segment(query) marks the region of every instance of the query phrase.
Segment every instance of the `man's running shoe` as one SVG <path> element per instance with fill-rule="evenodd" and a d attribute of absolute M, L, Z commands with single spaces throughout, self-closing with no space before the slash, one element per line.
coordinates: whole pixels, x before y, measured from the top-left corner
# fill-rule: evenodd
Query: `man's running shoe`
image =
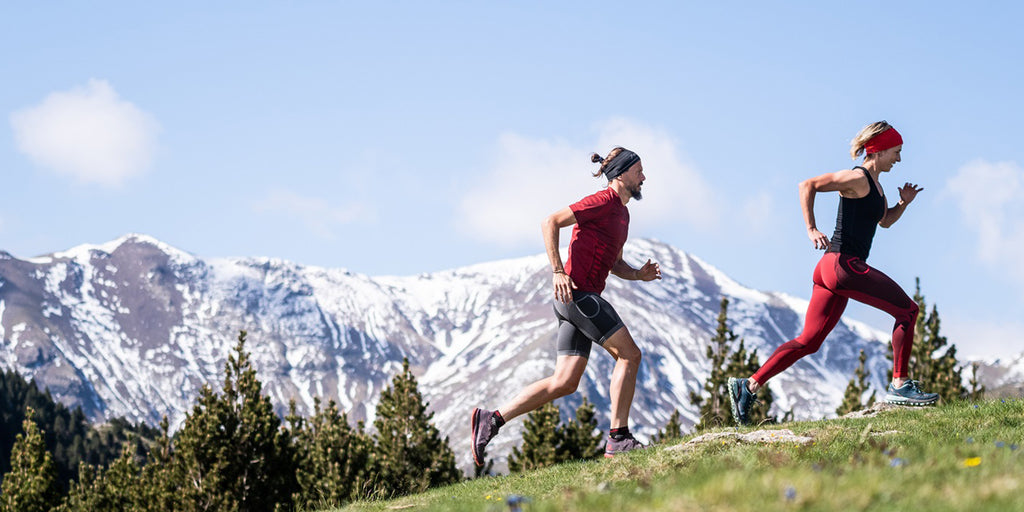
<path fill-rule="evenodd" d="M 926 393 L 921 391 L 917 381 L 913 380 L 908 380 L 901 386 L 897 389 L 890 383 L 887 389 L 887 393 L 885 397 L 885 401 L 892 404 L 918 406 L 934 405 L 940 396 L 936 393 Z"/>
<path fill-rule="evenodd" d="M 494 418 L 493 411 L 476 408 L 473 411 L 471 421 L 473 455 L 474 461 L 477 466 L 484 466 L 484 452 L 487 445 L 492 438 L 498 433 L 499 429 Z"/>
<path fill-rule="evenodd" d="M 730 378 L 728 380 L 728 389 L 731 406 L 732 415 L 737 424 L 742 426 L 749 424 L 749 412 L 756 399 L 756 395 L 750 392 L 747 386 L 747 379 Z"/>
<path fill-rule="evenodd" d="M 611 458 L 619 454 L 634 450 L 647 448 L 632 436 L 632 434 L 629 434 L 618 440 L 609 437 L 606 443 L 604 458 Z"/>

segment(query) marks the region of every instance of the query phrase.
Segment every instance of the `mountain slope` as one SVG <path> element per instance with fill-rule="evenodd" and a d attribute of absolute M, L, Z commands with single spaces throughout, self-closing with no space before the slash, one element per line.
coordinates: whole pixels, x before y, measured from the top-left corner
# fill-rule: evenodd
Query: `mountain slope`
<path fill-rule="evenodd" d="M 1007 399 L 976 403 L 962 402 L 922 408 L 876 407 L 865 416 L 750 428 L 723 428 L 610 459 L 566 463 L 503 477 L 477 479 L 391 500 L 358 501 L 341 508 L 323 509 L 339 512 L 380 512 L 409 509 L 421 511 L 461 511 L 504 510 L 508 499 L 528 500 L 527 510 L 650 512 L 689 510 L 768 511 L 818 510 L 925 511 L 997 511 L 1024 510 L 1024 459 L 1020 456 L 1021 433 L 1024 428 L 1024 401 Z"/>

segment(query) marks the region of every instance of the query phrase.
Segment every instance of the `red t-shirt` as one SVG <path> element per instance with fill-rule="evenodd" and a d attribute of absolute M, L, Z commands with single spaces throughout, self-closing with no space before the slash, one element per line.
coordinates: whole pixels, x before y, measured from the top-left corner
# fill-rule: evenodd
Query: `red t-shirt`
<path fill-rule="evenodd" d="M 607 277 L 613 265 L 617 261 L 628 234 L 629 212 L 614 190 L 609 187 L 570 205 L 577 222 L 573 229 L 565 269 L 580 291 L 599 293 L 603 291 Z"/>

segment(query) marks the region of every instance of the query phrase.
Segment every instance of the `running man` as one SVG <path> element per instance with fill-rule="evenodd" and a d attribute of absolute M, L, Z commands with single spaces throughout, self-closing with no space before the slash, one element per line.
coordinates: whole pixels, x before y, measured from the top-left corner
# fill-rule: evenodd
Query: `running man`
<path fill-rule="evenodd" d="M 758 389 L 801 358 L 817 351 L 839 320 L 849 300 L 853 299 L 884 311 L 895 318 L 892 337 L 893 357 L 893 376 L 885 397 L 886 402 L 907 405 L 932 405 L 938 400 L 938 394 L 921 392 L 917 381 L 910 380 L 907 370 L 919 307 L 892 279 L 866 263 L 877 225 L 887 228 L 893 225 L 923 188 L 908 182 L 898 189 L 900 198 L 895 206 L 889 208 L 879 180 L 881 173 L 889 172 L 900 159 L 903 141 L 899 133 L 884 120 L 864 127 L 851 142 L 851 158 L 856 159 L 861 153 L 865 154 L 862 165 L 809 179 L 799 184 L 799 195 L 809 238 L 817 249 L 826 249 L 813 274 L 813 289 L 802 334 L 779 347 L 750 379 L 729 378 L 728 385 L 734 419 L 743 426 L 749 422 L 749 412 Z M 835 231 L 831 240 L 817 229 L 813 209 L 816 193 L 838 191 L 840 195 Z"/>
<path fill-rule="evenodd" d="M 553 275 L 554 313 L 558 321 L 556 366 L 553 375 L 530 384 L 509 402 L 495 410 L 474 409 L 471 418 L 473 457 L 477 466 L 484 464 L 483 450 L 505 422 L 536 409 L 549 402 L 575 392 L 586 367 L 593 342 L 601 346 L 617 360 L 611 377 L 611 427 L 605 451 L 605 458 L 644 446 L 629 433 L 628 419 L 642 353 L 612 306 L 600 296 L 609 272 L 622 279 L 648 281 L 661 278 L 660 265 L 649 260 L 638 270 L 622 260 L 622 248 L 627 237 L 629 214 L 626 204 L 633 198 L 641 200 L 641 190 L 645 177 L 639 155 L 617 146 L 603 159 L 595 152 L 590 160 L 602 164 L 595 177 L 604 174 L 609 183 L 606 188 L 550 215 L 541 226 Z M 559 233 L 561 229 L 574 224 L 566 263 L 564 267 L 559 251 Z"/>

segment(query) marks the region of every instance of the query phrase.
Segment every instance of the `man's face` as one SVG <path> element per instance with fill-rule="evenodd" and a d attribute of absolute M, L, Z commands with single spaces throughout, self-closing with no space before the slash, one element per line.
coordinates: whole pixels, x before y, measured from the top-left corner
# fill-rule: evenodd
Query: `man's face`
<path fill-rule="evenodd" d="M 620 176 L 626 188 L 630 193 L 632 197 L 638 200 L 642 199 L 641 187 L 646 178 L 643 171 L 642 162 L 637 162 L 627 171 Z"/>

